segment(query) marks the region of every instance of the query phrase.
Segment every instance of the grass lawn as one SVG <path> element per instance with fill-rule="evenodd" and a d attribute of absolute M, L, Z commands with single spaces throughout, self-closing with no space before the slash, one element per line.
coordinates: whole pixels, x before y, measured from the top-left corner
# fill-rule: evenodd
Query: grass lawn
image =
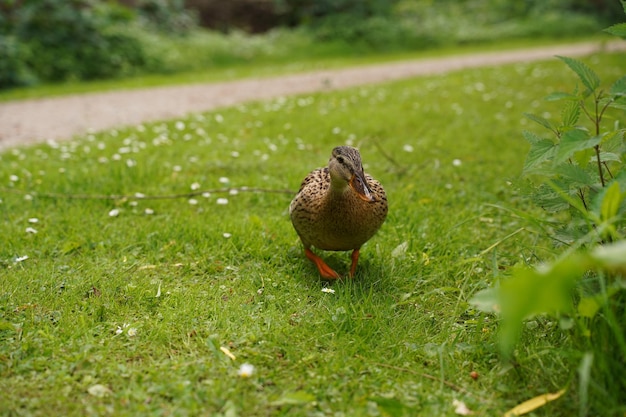
<path fill-rule="evenodd" d="M 372 53 L 359 53 L 345 46 L 334 49 L 322 46 L 311 52 L 304 47 L 287 55 L 275 57 L 227 62 L 202 70 L 167 74 L 149 74 L 110 80 L 80 81 L 52 84 L 44 84 L 18 88 L 0 90 L 0 102 L 14 100 L 39 98 L 64 95 L 124 89 L 135 89 L 171 85 L 178 85 L 224 81 L 252 77 L 269 77 L 283 74 L 389 62 L 477 52 L 505 50 L 539 47 L 547 45 L 609 40 L 614 40 L 604 33 L 583 38 L 539 39 L 517 39 L 500 41 L 492 43 L 445 47 L 411 52 Z"/>
<path fill-rule="evenodd" d="M 490 285 L 513 264 L 541 260 L 553 254 L 549 243 L 523 220 L 491 205 L 530 209 L 516 186 L 528 146 L 520 134 L 523 129 L 541 130 L 521 115 L 537 111 L 547 118 L 559 117 L 541 97 L 556 90 L 569 90 L 576 76 L 556 59 L 549 62 L 479 69 L 330 93 L 292 97 L 244 105 L 181 119 L 79 137 L 67 142 L 9 150 L 0 155 L 0 401 L 0 415 L 134 416 L 151 415 L 455 416 L 454 400 L 462 401 L 478 415 L 500 415 L 525 399 L 564 388 L 575 376 L 579 359 L 567 334 L 552 321 L 540 318 L 528 323 L 513 363 L 502 362 L 497 351 L 497 317 L 476 311 L 466 302 L 475 292 Z M 288 205 L 294 193 L 307 172 L 326 163 L 333 145 L 351 144 L 360 148 L 367 171 L 384 184 L 391 205 L 388 220 L 377 235 L 363 247 L 355 279 L 324 284 L 306 257 L 288 218 Z M 618 54 L 586 58 L 607 83 L 624 74 L 626 55 Z M 577 390 L 572 387 L 562 398 L 534 412 L 534 416 L 570 416 L 578 413 Z M 348 253 L 324 253 L 330 265 L 343 272 L 350 266 Z M 85 199 L 47 196 L 41 193 L 104 195 L 126 195 L 117 199 Z M 255 366 L 250 377 L 238 375 L 243 363 Z M 195 193 L 173 199 L 153 199 L 149 196 Z"/>

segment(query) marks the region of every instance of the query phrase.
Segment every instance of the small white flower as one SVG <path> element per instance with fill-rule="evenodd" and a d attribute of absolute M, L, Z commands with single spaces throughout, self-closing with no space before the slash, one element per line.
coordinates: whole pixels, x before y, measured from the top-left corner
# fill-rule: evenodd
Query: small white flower
<path fill-rule="evenodd" d="M 205 198 L 210 198 L 211 194 L 208 192 L 203 192 L 202 195 Z"/>
<path fill-rule="evenodd" d="M 29 201 L 31 201 L 33 199 L 32 195 L 28 194 L 27 194 L 23 196 L 24 200 Z"/>
<path fill-rule="evenodd" d="M 335 294 L 335 290 L 331 288 L 327 287 L 323 287 L 321 291 L 325 293 Z"/>
<path fill-rule="evenodd" d="M 18 257 L 15 258 L 15 263 L 23 262 L 24 261 L 30 258 L 26 255 Z"/>
<path fill-rule="evenodd" d="M 145 194 L 138 192 L 135 193 L 135 198 L 136 198 L 140 199 L 145 198 Z"/>
<path fill-rule="evenodd" d="M 188 203 L 191 205 L 196 205 L 198 204 L 198 200 L 192 198 L 188 200 Z"/>
<path fill-rule="evenodd" d="M 174 172 L 178 172 L 182 171 L 182 167 L 179 165 L 174 165 L 176 166 L 172 166 L 174 167 L 172 168 Z"/>
<path fill-rule="evenodd" d="M 236 151 L 232 151 L 234 152 L 231 152 L 231 156 L 234 158 L 238 158 L 240 155 L 240 153 Z"/>
<path fill-rule="evenodd" d="M 223 116 L 220 114 L 216 114 L 214 120 L 218 123 L 222 123 L 224 120 Z"/>
<path fill-rule="evenodd" d="M 231 237 L 233 235 L 230 233 L 225 232 L 224 234 L 223 232 L 223 237 L 227 239 Z"/>
<path fill-rule="evenodd" d="M 252 365 L 247 363 L 243 363 L 240 367 L 238 371 L 238 375 L 243 378 L 247 378 L 252 376 L 256 368 Z"/>
<path fill-rule="evenodd" d="M 29 223 L 34 224 L 39 222 L 39 219 L 37 218 L 29 218 L 28 221 Z"/>
<path fill-rule="evenodd" d="M 407 144 L 403 146 L 403 150 L 406 152 L 410 153 L 414 151 L 414 149 L 412 145 L 408 144 Z"/>
<path fill-rule="evenodd" d="M 335 134 L 335 135 L 340 133 L 341 132 L 341 128 L 339 127 L 335 127 L 332 129 L 332 133 Z"/>
<path fill-rule="evenodd" d="M 135 328 L 129 328 L 127 332 L 127 334 L 129 337 L 133 337 L 137 335 L 137 329 Z"/>
<path fill-rule="evenodd" d="M 19 181 L 19 177 L 16 175 L 11 175 L 10 174 L 9 179 L 11 182 L 15 182 Z"/>
<path fill-rule="evenodd" d="M 133 201 L 129 202 L 129 205 L 133 207 L 135 207 L 139 204 L 138 203 L 137 201 Z"/>
<path fill-rule="evenodd" d="M 116 335 L 119 335 L 123 333 L 123 331 L 122 327 L 118 326 L 117 327 L 117 328 L 115 332 Z"/>
<path fill-rule="evenodd" d="M 216 201 L 217 204 L 220 205 L 224 205 L 228 204 L 228 199 L 224 198 L 218 198 Z"/>
<path fill-rule="evenodd" d="M 175 128 L 180 131 L 181 131 L 185 129 L 185 123 L 181 121 L 177 121 L 175 124 Z"/>
<path fill-rule="evenodd" d="M 113 209 L 109 211 L 108 215 L 111 217 L 116 217 L 120 214 L 120 210 L 118 209 Z"/>
<path fill-rule="evenodd" d="M 229 190 L 229 195 L 237 195 L 239 191 L 236 189 L 233 189 Z"/>
<path fill-rule="evenodd" d="M 462 165 L 462 161 L 459 159 L 454 159 L 452 162 L 453 166 L 457 166 L 457 167 Z"/>
<path fill-rule="evenodd" d="M 25 229 L 26 233 L 37 234 L 38 232 L 37 230 L 31 227 L 28 227 Z"/>
<path fill-rule="evenodd" d="M 192 183 L 190 188 L 195 191 L 196 190 L 200 189 L 200 184 L 197 182 L 193 182 L 195 183 Z"/>
<path fill-rule="evenodd" d="M 466 405 L 465 403 L 456 399 L 453 400 L 453 405 L 455 408 L 455 414 L 460 415 L 466 416 L 468 415 L 472 415 L 473 413 Z"/>
<path fill-rule="evenodd" d="M 220 177 L 219 180 L 220 183 L 225 184 L 229 183 L 229 178 L 225 177 Z"/>
<path fill-rule="evenodd" d="M 95 397 L 102 398 L 108 396 L 112 393 L 111 389 L 101 384 L 96 384 L 90 387 L 89 387 L 87 391 L 91 395 Z"/>
<path fill-rule="evenodd" d="M 146 208 L 144 211 L 144 212 L 146 215 L 150 215 L 154 214 L 154 210 L 150 208 Z"/>

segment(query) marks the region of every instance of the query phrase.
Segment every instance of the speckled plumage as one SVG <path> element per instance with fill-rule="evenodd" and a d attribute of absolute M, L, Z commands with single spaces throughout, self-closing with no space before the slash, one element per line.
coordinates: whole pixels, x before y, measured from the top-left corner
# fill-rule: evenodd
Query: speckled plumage
<path fill-rule="evenodd" d="M 373 236 L 384 222 L 388 209 L 386 194 L 381 184 L 369 175 L 363 172 L 360 154 L 355 148 L 343 146 L 334 149 L 328 167 L 316 169 L 305 177 L 298 193 L 290 204 L 290 214 L 292 223 L 306 250 L 312 246 L 322 250 L 343 251 L 353 250 L 353 264 L 351 270 L 351 276 L 355 271 L 359 248 Z M 324 261 L 311 259 L 311 255 L 306 255 L 317 264 L 324 278 L 337 278 L 325 276 L 318 263 Z"/>

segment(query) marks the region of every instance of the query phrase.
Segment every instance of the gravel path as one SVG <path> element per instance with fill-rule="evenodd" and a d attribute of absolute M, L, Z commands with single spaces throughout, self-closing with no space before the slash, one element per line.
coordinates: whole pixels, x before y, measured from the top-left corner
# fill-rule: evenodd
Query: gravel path
<path fill-rule="evenodd" d="M 626 50 L 625 42 L 603 44 L 597 43 L 583 43 L 499 52 L 493 52 L 381 64 L 334 70 L 326 70 L 268 78 L 248 79 L 219 83 L 173 86 L 136 90 L 115 91 L 51 98 L 0 103 L 0 150 L 15 146 L 51 139 L 57 140 L 71 137 L 91 130 L 96 131 L 124 125 L 133 125 L 148 121 L 179 117 L 191 112 L 200 112 L 253 100 L 258 100 L 293 94 L 339 89 L 360 85 L 477 67 L 551 59 L 554 55 L 577 56 L 587 55 L 599 50 Z"/>

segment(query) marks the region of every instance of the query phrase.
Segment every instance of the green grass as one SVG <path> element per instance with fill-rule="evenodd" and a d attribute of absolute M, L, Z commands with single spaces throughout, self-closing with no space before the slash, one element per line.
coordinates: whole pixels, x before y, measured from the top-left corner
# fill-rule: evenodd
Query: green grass
<path fill-rule="evenodd" d="M 467 302 L 475 292 L 492 284 L 511 265 L 550 257 L 553 248 L 530 228 L 504 239 L 528 224 L 489 204 L 528 209 L 515 184 L 528 148 L 520 131 L 533 127 L 521 113 L 551 107 L 539 99 L 551 91 L 569 88 L 575 77 L 555 59 L 549 62 L 472 70 L 381 85 L 253 103 L 181 119 L 89 135 L 58 144 L 13 149 L 0 154 L 0 393 L 0 415 L 251 415 L 393 415 L 455 416 L 453 400 L 462 400 L 478 415 L 498 415 L 529 397 L 562 389 L 576 374 L 578 359 L 567 332 L 548 319 L 534 319 L 528 326 L 512 363 L 501 362 L 497 349 L 497 318 L 474 310 Z M 325 164 L 333 146 L 348 143 L 360 147 L 367 171 L 384 184 L 390 201 L 390 215 L 380 232 L 363 248 L 356 279 L 327 284 L 319 281 L 315 268 L 305 257 L 287 216 L 291 193 L 243 192 L 232 194 L 216 191 L 225 186 L 295 191 L 309 170 Z M 626 58 L 617 53 L 587 59 L 610 82 L 622 74 Z M 533 413 L 537 416 L 569 416 L 579 412 L 575 388 L 562 398 Z M 132 196 L 118 200 L 51 198 L 41 193 Z M 131 197 L 188 193 L 198 187 L 211 195 L 159 200 Z M 348 268 L 348 253 L 323 254 L 341 272 Z M 250 379 L 236 374 L 243 362 L 255 365 Z M 321 292 L 328 284 L 336 293 Z M 230 360 L 221 347 L 237 357 Z"/>
<path fill-rule="evenodd" d="M 605 36 L 599 35 L 594 37 L 550 39 L 542 38 L 505 40 L 496 42 L 443 47 L 437 49 L 408 52 L 391 52 L 382 54 L 377 52 L 360 53 L 346 45 L 336 44 L 312 45 L 301 45 L 292 48 L 284 47 L 291 52 L 248 60 L 244 59 L 233 59 L 220 63 L 211 65 L 201 70 L 170 73 L 140 75 L 108 80 L 80 81 L 52 84 L 44 84 L 25 87 L 0 90 L 0 102 L 13 100 L 32 99 L 73 94 L 174 85 L 223 81 L 252 77 L 267 77 L 290 73 L 346 67 L 360 65 L 470 53 L 489 50 L 495 51 L 588 41 L 609 39 Z"/>

